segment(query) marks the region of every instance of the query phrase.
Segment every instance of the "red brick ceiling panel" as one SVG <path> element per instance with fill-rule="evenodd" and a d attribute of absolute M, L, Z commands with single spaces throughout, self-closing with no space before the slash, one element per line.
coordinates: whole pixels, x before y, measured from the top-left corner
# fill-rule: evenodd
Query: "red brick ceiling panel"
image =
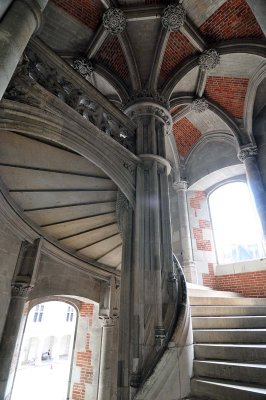
<path fill-rule="evenodd" d="M 104 10 L 104 8 L 100 0 L 53 0 L 53 2 L 65 10 L 69 14 L 87 26 L 94 31 L 96 30 L 100 23 Z"/>
<path fill-rule="evenodd" d="M 245 78 L 222 77 L 214 76 L 208 76 L 205 92 L 208 98 L 218 103 L 227 111 L 232 115 L 237 118 L 242 118 L 243 116 L 244 105 L 247 88 L 249 80 Z"/>
<path fill-rule="evenodd" d="M 178 150 L 180 155 L 184 157 L 191 148 L 197 141 L 201 136 L 201 132 L 186 118 L 184 118 L 174 124 L 173 127 L 173 131 L 175 138 Z"/>
<path fill-rule="evenodd" d="M 102 45 L 95 58 L 98 63 L 102 64 L 112 71 L 121 78 L 128 83 L 129 77 L 129 72 L 126 60 L 118 39 L 117 36 L 109 35 Z"/>
<path fill-rule="evenodd" d="M 237 38 L 264 38 L 263 33 L 252 12 L 245 0 L 228 0 L 210 17 L 201 25 L 200 30 L 207 38 L 216 41 Z"/>
<path fill-rule="evenodd" d="M 181 62 L 196 51 L 194 47 L 191 44 L 186 37 L 179 32 L 172 32 L 169 37 L 164 56 L 161 68 L 160 75 L 160 79 L 164 79 L 168 77 L 173 69 Z"/>

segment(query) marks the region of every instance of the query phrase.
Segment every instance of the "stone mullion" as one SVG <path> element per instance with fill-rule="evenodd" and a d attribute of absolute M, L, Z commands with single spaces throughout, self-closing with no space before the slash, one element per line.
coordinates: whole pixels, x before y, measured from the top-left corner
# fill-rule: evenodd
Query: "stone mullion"
<path fill-rule="evenodd" d="M 179 181 L 174 183 L 174 188 L 177 193 L 178 199 L 178 206 L 179 218 L 181 237 L 182 255 L 183 261 L 183 267 L 184 273 L 188 282 L 193 283 L 197 283 L 197 276 L 193 257 L 192 244 L 190 230 L 189 216 L 188 212 L 187 199 L 187 181 Z"/>

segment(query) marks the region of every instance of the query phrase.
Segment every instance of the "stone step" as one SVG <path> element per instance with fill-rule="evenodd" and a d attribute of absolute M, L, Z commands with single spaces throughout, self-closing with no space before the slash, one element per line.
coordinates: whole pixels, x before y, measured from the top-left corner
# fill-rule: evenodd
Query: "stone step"
<path fill-rule="evenodd" d="M 244 319 L 243 316 L 222 316 L 218 317 L 192 317 L 192 323 L 193 329 L 222 328 L 228 329 L 233 328 L 266 328 L 266 316 L 246 316 Z"/>
<path fill-rule="evenodd" d="M 189 283 L 187 283 L 188 295 L 191 297 L 202 297 L 200 296 L 207 297 L 240 297 L 242 296 L 238 293 L 231 292 L 227 291 L 217 291 L 205 286 Z"/>
<path fill-rule="evenodd" d="M 266 363 L 266 345 L 253 345 L 249 344 L 245 345 L 237 344 L 209 344 L 195 344 L 194 349 L 195 359 L 211 359 L 232 361 L 247 362 L 257 362 Z"/>
<path fill-rule="evenodd" d="M 194 316 L 227 316 L 231 315 L 236 316 L 265 316 L 266 314 L 266 306 L 192 306 L 191 309 L 191 315 Z"/>
<path fill-rule="evenodd" d="M 257 343 L 262 344 L 266 344 L 266 329 L 202 329 L 200 330 L 194 330 L 193 333 L 194 339 L 194 343 L 246 343 L 253 344 Z"/>
<path fill-rule="evenodd" d="M 237 363 L 233 362 L 201 360 L 195 360 L 193 366 L 194 364 L 194 377 L 203 377 L 217 379 L 231 380 L 241 382 L 261 385 L 266 384 L 266 364 Z"/>
<path fill-rule="evenodd" d="M 191 384 L 192 396 L 194 395 L 201 399 L 205 399 L 208 394 L 208 399 L 219 400 L 266 400 L 266 388 L 256 387 L 252 385 L 244 385 L 240 383 L 227 381 L 208 379 L 192 378 Z"/>
<path fill-rule="evenodd" d="M 259 306 L 265 306 L 266 308 L 266 299 L 264 298 L 255 298 L 235 297 L 190 297 L 190 305 L 192 306 L 196 305 L 213 306 L 225 306 L 229 305 L 236 306 L 254 306 L 258 305 Z"/>

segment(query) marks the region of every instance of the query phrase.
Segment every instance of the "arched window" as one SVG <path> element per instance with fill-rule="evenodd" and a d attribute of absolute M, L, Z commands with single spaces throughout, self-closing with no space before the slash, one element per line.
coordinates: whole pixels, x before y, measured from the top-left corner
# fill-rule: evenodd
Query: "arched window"
<path fill-rule="evenodd" d="M 223 185 L 210 194 L 209 198 L 209 202 L 214 236 L 218 260 L 219 264 L 231 263 L 241 261 L 261 258 L 265 256 L 263 245 L 261 224 L 258 217 L 248 188 L 246 184 L 242 182 L 235 182 Z"/>

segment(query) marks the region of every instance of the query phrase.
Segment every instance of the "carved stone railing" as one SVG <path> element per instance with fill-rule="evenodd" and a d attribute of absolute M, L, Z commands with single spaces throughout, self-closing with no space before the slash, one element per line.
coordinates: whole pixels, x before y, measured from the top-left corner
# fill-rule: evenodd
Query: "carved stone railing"
<path fill-rule="evenodd" d="M 140 384 L 138 385 L 139 389 L 143 388 L 153 373 L 155 368 L 163 356 L 174 336 L 179 338 L 179 345 L 182 346 L 183 342 L 186 338 L 186 333 L 184 336 L 184 331 L 186 330 L 187 320 L 188 299 L 186 281 L 181 265 L 175 255 L 173 253 L 173 271 L 167 274 L 169 276 L 165 276 L 164 271 L 162 271 L 163 300 L 164 314 L 164 324 L 166 335 L 162 338 L 160 347 L 157 345 L 152 354 L 150 352 L 150 361 L 144 370 L 142 375 Z M 138 399 L 138 391 L 136 394 L 136 399 Z"/>
<path fill-rule="evenodd" d="M 17 101 L 34 103 L 30 97 L 30 91 L 31 81 L 36 82 L 48 91 L 53 94 L 101 130 L 125 147 L 134 152 L 135 144 L 135 125 L 129 118 L 96 89 L 83 77 L 45 45 L 41 42 L 36 40 L 28 46 L 20 63 L 6 92 L 4 97 L 8 99 Z M 27 96 L 25 96 L 25 83 L 28 84 L 28 91 Z"/>

